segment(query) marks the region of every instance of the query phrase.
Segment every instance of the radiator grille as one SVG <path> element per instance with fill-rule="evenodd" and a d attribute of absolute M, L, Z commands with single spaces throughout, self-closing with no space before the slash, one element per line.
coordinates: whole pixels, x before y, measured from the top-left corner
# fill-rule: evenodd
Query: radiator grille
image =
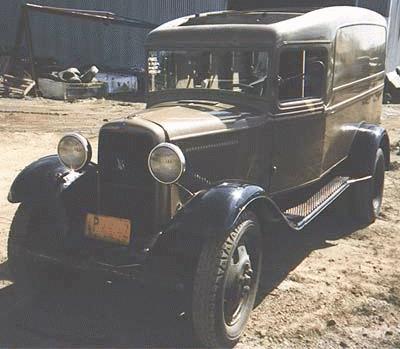
<path fill-rule="evenodd" d="M 150 136 L 142 134 L 114 132 L 107 130 L 103 130 L 100 135 L 99 148 L 100 190 L 100 197 L 98 205 L 98 210 L 101 214 L 123 218 L 130 219 L 132 224 L 132 232 L 131 243 L 138 248 L 141 244 L 137 242 L 153 232 L 155 221 L 156 183 L 152 177 L 148 170 L 147 161 L 148 156 L 153 146 L 153 142 Z"/>
<path fill-rule="evenodd" d="M 148 156 L 153 146 L 152 140 L 149 136 L 141 134 L 131 134 L 107 131 L 102 131 L 99 146 L 99 161 L 102 181 L 123 185 L 136 186 L 151 186 L 153 180 L 148 170 L 147 161 Z"/>

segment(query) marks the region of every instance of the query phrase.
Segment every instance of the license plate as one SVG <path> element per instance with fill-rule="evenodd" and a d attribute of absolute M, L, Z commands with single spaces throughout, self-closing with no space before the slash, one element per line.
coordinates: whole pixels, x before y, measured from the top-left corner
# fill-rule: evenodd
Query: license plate
<path fill-rule="evenodd" d="M 130 241 L 131 231 L 131 221 L 127 219 L 105 216 L 91 214 L 87 214 L 85 228 L 85 235 L 89 237 L 110 242 L 112 242 L 124 245 L 129 245 Z"/>

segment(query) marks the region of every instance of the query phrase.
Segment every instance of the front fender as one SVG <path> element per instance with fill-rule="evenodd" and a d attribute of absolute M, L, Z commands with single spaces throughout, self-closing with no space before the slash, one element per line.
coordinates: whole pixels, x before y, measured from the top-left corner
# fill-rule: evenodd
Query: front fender
<path fill-rule="evenodd" d="M 195 256 L 199 253 L 202 242 L 209 237 L 229 231 L 233 228 L 242 211 L 248 208 L 254 208 L 261 222 L 268 220 L 280 220 L 283 216 L 279 209 L 272 200 L 268 198 L 264 190 L 260 187 L 252 184 L 234 183 L 222 183 L 210 189 L 197 193 L 174 217 L 163 232 L 157 244 L 157 251 L 161 253 L 165 250 L 176 250 L 185 255 Z"/>
<path fill-rule="evenodd" d="M 14 203 L 24 202 L 37 203 L 47 202 L 59 198 L 59 196 L 70 188 L 72 184 L 96 170 L 95 164 L 89 164 L 86 168 L 79 172 L 73 172 L 64 167 L 59 160 L 57 155 L 49 155 L 34 162 L 21 171 L 15 179 L 11 186 L 8 196 L 9 202 Z"/>

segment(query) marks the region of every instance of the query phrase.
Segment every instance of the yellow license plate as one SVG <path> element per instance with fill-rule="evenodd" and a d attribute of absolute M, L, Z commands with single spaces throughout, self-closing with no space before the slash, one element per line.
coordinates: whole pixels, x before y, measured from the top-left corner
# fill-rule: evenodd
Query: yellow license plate
<path fill-rule="evenodd" d="M 129 245 L 130 241 L 131 231 L 131 221 L 127 219 L 98 215 L 91 214 L 87 214 L 85 228 L 85 235 L 89 237 L 110 242 L 112 242 L 124 245 Z"/>

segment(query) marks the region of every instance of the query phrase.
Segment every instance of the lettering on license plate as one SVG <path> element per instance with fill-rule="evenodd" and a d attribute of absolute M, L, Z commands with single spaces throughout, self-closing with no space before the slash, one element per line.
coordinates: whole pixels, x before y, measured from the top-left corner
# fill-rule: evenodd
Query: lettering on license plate
<path fill-rule="evenodd" d="M 131 231 L 131 221 L 127 219 L 106 216 L 91 214 L 87 214 L 85 228 L 85 235 L 92 238 L 120 244 L 125 245 L 129 245 L 130 241 Z"/>

